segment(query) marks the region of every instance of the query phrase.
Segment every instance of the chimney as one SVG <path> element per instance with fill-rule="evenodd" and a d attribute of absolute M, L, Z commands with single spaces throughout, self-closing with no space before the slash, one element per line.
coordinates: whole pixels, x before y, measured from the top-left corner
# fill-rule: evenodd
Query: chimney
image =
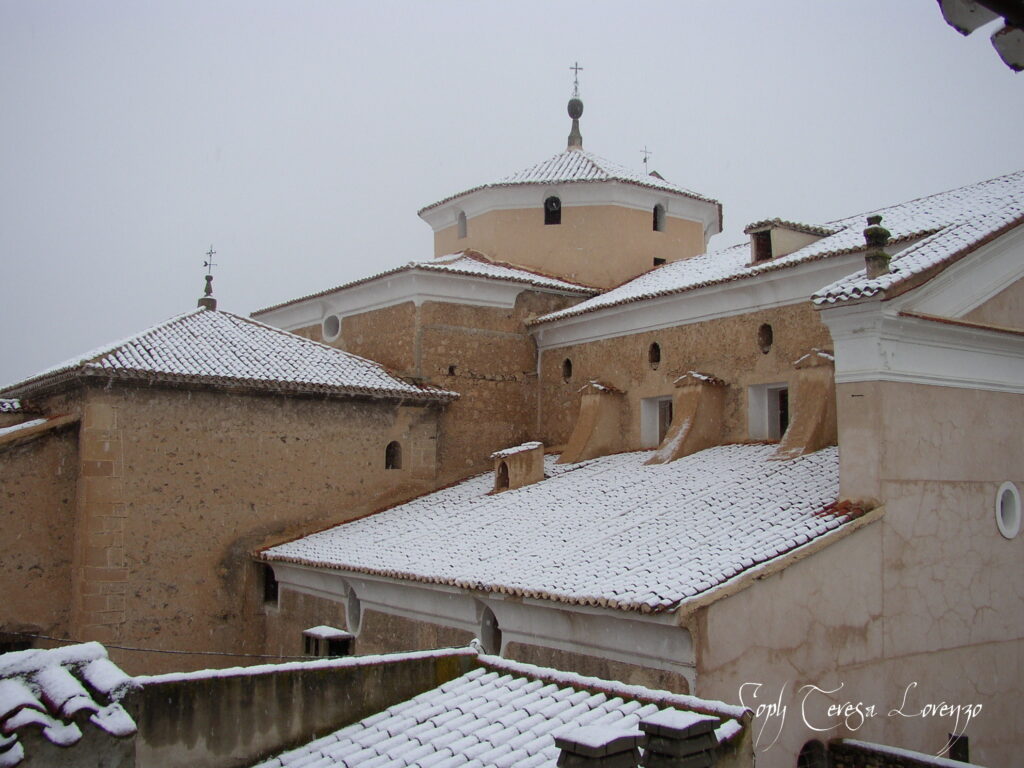
<path fill-rule="evenodd" d="M 584 726 L 571 729 L 567 729 L 555 738 L 555 744 L 561 751 L 556 764 L 561 768 L 636 768 L 639 760 L 639 746 L 644 736 L 639 732 L 600 726 Z"/>
<path fill-rule="evenodd" d="M 873 279 L 890 272 L 889 264 L 891 257 L 884 249 L 890 238 L 890 232 L 881 226 L 882 215 L 873 215 L 866 218 L 869 226 L 863 231 L 867 246 L 865 257 L 867 277 Z"/>
<path fill-rule="evenodd" d="M 717 760 L 713 751 L 719 744 L 714 732 L 721 722 L 717 717 L 672 709 L 664 709 L 640 721 L 640 727 L 645 734 L 644 753 L 640 765 L 646 768 L 676 767 L 683 766 L 687 768 L 712 768 Z"/>
<path fill-rule="evenodd" d="M 544 443 L 533 441 L 492 453 L 490 457 L 494 460 L 495 476 L 494 493 L 513 489 L 544 480 Z"/>

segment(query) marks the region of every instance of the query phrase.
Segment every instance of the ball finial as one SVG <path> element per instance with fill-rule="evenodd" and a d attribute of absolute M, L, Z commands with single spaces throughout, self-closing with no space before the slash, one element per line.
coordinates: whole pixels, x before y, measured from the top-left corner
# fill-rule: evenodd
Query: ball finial
<path fill-rule="evenodd" d="M 582 116 L 583 110 L 583 101 L 577 97 L 572 97 L 568 103 L 568 115 L 573 119 L 578 119 Z"/>

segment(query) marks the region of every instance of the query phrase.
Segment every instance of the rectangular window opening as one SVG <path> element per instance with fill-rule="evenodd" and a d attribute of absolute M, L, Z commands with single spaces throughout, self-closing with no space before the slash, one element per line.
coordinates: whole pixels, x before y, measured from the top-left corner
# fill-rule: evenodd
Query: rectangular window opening
<path fill-rule="evenodd" d="M 788 384 L 783 383 L 750 386 L 748 390 L 748 433 L 751 440 L 779 441 L 789 427 L 790 410 Z"/>
<path fill-rule="evenodd" d="M 642 398 L 641 403 L 641 443 L 643 448 L 657 448 L 664 439 L 671 425 L 673 413 L 672 409 L 673 404 L 671 395 L 648 398 Z"/>
<path fill-rule="evenodd" d="M 262 591 L 264 604 L 272 605 L 276 606 L 279 598 L 279 585 L 272 567 L 265 563 L 261 565 Z"/>

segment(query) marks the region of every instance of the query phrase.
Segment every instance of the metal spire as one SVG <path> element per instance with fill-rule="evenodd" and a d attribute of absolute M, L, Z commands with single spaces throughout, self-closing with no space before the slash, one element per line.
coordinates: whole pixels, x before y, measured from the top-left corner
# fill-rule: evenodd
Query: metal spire
<path fill-rule="evenodd" d="M 645 147 L 640 151 L 643 156 L 643 160 L 642 160 L 646 174 L 648 171 L 648 160 L 652 152 L 647 149 L 646 144 Z"/>
<path fill-rule="evenodd" d="M 574 74 L 573 96 L 568 103 L 568 113 L 572 120 L 572 127 L 568 139 L 567 150 L 582 150 L 582 136 L 579 127 L 579 119 L 583 112 L 583 103 L 579 96 L 579 85 L 578 74 L 583 68 L 578 65 L 578 62 L 574 62 L 574 65 L 570 69 Z"/>

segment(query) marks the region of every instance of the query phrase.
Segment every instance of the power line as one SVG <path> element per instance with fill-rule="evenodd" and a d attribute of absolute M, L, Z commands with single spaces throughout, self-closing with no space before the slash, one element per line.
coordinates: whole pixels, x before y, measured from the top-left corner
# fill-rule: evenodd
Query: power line
<path fill-rule="evenodd" d="M 301 660 L 313 660 L 314 657 L 239 653 L 208 651 L 188 651 L 161 649 L 150 649 L 102 643 L 107 648 L 127 651 L 149 653 L 159 653 L 177 655 L 195 655 L 236 657 L 270 659 Z M 71 644 L 79 644 L 87 641 L 21 632 L 5 632 L 4 634 Z"/>

